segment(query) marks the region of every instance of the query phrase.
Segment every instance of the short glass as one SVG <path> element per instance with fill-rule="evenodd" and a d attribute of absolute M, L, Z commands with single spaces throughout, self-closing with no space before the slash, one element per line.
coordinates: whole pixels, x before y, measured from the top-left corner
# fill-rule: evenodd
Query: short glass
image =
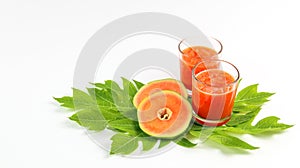
<path fill-rule="evenodd" d="M 192 71 L 192 103 L 194 114 L 195 119 L 199 124 L 207 126 L 220 126 L 226 124 L 230 120 L 231 116 L 239 80 L 240 76 L 239 70 L 231 63 L 223 60 L 208 60 L 197 63 Z"/>
<path fill-rule="evenodd" d="M 223 48 L 222 43 L 218 40 L 214 38 L 210 37 L 206 39 L 198 38 L 192 37 L 194 38 L 188 38 L 184 39 L 179 43 L 178 47 L 180 54 L 180 78 L 183 84 L 184 84 L 188 91 L 189 95 L 191 95 L 192 85 L 192 70 L 195 65 L 199 62 L 204 61 L 202 60 L 218 59 L 218 55 L 222 52 Z"/>

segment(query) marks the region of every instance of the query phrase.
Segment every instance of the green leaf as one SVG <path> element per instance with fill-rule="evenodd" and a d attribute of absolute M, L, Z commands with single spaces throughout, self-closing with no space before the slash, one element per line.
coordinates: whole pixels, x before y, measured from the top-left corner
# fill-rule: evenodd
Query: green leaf
<path fill-rule="evenodd" d="M 213 128 L 208 128 L 197 126 L 193 128 L 192 128 L 189 133 L 195 137 L 198 138 L 205 137 L 205 142 L 208 141 L 212 141 L 219 144 L 223 145 L 227 147 L 231 147 L 243 149 L 247 149 L 251 150 L 253 149 L 257 149 L 257 147 L 255 147 L 247 143 L 236 137 L 226 134 L 226 129 L 223 128 L 227 128 L 226 126 Z M 235 127 L 230 127 L 233 128 Z"/>
<path fill-rule="evenodd" d="M 122 91 L 122 90 L 116 82 L 111 80 L 106 80 L 105 83 L 94 83 L 93 86 L 94 84 L 97 88 L 102 89 L 104 89 L 110 92 L 114 92 L 117 93 Z"/>
<path fill-rule="evenodd" d="M 152 137 L 142 137 L 138 139 L 141 141 L 142 141 L 143 149 L 143 151 L 148 151 L 152 149 L 155 145 L 157 143 L 157 139 L 156 139 Z"/>
<path fill-rule="evenodd" d="M 281 123 L 279 123 L 277 122 L 281 119 L 275 116 L 270 116 L 260 120 L 254 127 L 257 129 L 261 129 L 262 131 L 262 129 L 266 132 L 273 131 L 271 132 L 275 131 L 279 131 L 284 130 L 293 126 L 294 125 L 289 125 Z"/>
<path fill-rule="evenodd" d="M 134 136 L 123 133 L 118 133 L 114 135 L 111 139 L 112 141 L 110 153 L 113 154 L 122 154 L 127 155 L 135 151 L 138 147 L 139 143 L 138 144 L 139 140 L 141 143 L 142 141 L 143 151 L 148 151 L 152 149 L 154 147 L 158 140 L 157 139 L 153 137 L 147 136 L 142 132 L 138 135 Z"/>
<path fill-rule="evenodd" d="M 211 134 L 208 139 L 216 143 L 218 143 L 228 147 L 239 148 L 243 149 L 247 149 L 251 150 L 258 149 L 258 147 L 255 147 L 240 139 L 236 137 L 232 136 L 222 133 L 223 134 L 217 133 L 213 133 L 215 134 Z"/>
<path fill-rule="evenodd" d="M 73 88 L 73 100 L 74 106 L 76 110 L 85 109 L 97 109 L 96 101 L 89 95 L 83 91 L 79 90 L 80 89 Z"/>
<path fill-rule="evenodd" d="M 117 111 L 118 110 L 115 105 L 114 102 L 114 101 L 111 96 L 108 92 L 104 90 L 100 90 L 96 88 L 89 88 L 87 89 L 90 95 L 95 98 L 97 103 L 96 102 L 96 106 L 99 106 L 97 107 L 101 109 L 105 108 L 103 109 L 108 109 Z"/>
<path fill-rule="evenodd" d="M 173 141 L 165 139 L 160 139 L 160 143 L 158 147 L 159 149 L 164 147 L 171 143 Z"/>
<path fill-rule="evenodd" d="M 106 81 L 106 83 L 110 86 L 104 86 L 106 85 L 100 86 L 103 88 L 88 88 L 90 95 L 94 95 L 95 96 L 97 100 L 97 104 L 100 110 L 103 114 L 103 116 L 109 120 L 112 119 L 121 118 L 125 118 L 125 117 L 129 118 L 133 120 L 137 120 L 136 109 L 133 105 L 132 102 L 128 96 L 128 93 L 120 89 L 119 86 L 117 87 L 115 82 L 110 81 Z M 111 85 L 115 88 L 112 90 L 106 88 L 110 88 Z M 116 114 L 112 117 L 112 112 Z M 97 83 L 98 87 L 101 83 Z"/>
<path fill-rule="evenodd" d="M 194 130 L 190 130 L 189 132 L 192 136 L 197 137 L 199 138 L 201 133 L 201 131 Z"/>
<path fill-rule="evenodd" d="M 272 96 L 275 93 L 263 92 L 257 92 L 258 83 L 253 85 L 251 85 L 243 89 L 237 94 L 234 104 L 233 111 L 238 112 L 250 112 L 258 107 L 260 107 L 266 102 L 270 100 L 268 98 Z"/>
<path fill-rule="evenodd" d="M 110 152 L 110 154 L 122 154 L 127 155 L 135 151 L 138 147 L 138 136 L 132 136 L 122 133 L 118 133 L 111 137 L 112 142 Z"/>
<path fill-rule="evenodd" d="M 250 85 L 246 87 L 240 91 L 239 92 L 237 95 L 235 100 L 241 100 L 246 98 L 254 96 L 252 95 L 258 92 L 257 91 L 258 84 L 252 84 L 254 85 Z"/>
<path fill-rule="evenodd" d="M 225 124 L 227 125 L 225 126 L 227 126 L 231 127 L 240 125 L 249 121 L 255 117 L 256 115 L 256 113 L 252 112 L 250 112 L 246 114 L 232 114 L 232 116 L 229 122 Z"/>
<path fill-rule="evenodd" d="M 189 148 L 195 147 L 197 144 L 193 143 L 189 140 L 185 138 L 181 138 L 180 140 L 176 141 L 176 145 L 177 144 L 184 147 Z"/>
<path fill-rule="evenodd" d="M 236 104 L 237 102 L 237 105 L 253 105 L 260 106 L 264 104 L 265 102 L 269 101 L 268 98 L 272 96 L 273 94 L 274 96 L 274 93 L 262 92 L 256 93 L 258 92 L 254 93 L 253 93 L 247 97 L 243 96 L 245 97 L 238 99 L 238 97 L 235 101 Z"/>
<path fill-rule="evenodd" d="M 134 80 L 132 81 L 135 83 L 136 87 L 138 90 L 143 86 L 144 86 L 144 84 L 138 81 Z"/>
<path fill-rule="evenodd" d="M 131 82 L 124 78 L 122 78 L 123 82 L 123 91 L 117 83 L 111 80 L 106 80 L 105 83 L 95 83 L 96 88 L 89 88 L 88 90 L 91 96 L 92 96 L 96 97 L 97 101 L 97 105 L 98 105 L 101 111 L 107 111 L 111 110 L 118 111 L 121 113 L 125 113 L 129 111 L 133 111 L 136 109 L 135 108 L 132 103 L 132 98 L 135 94 L 137 91 L 135 87 Z"/>
<path fill-rule="evenodd" d="M 122 78 L 123 84 L 123 88 L 126 95 L 128 95 L 128 96 L 130 99 L 132 103 L 132 100 L 137 91 L 137 90 L 133 83 L 126 79 L 127 78 Z"/>
<path fill-rule="evenodd" d="M 96 88 L 87 88 L 89 95 L 93 98 L 99 101 L 103 101 L 111 104 L 114 105 L 113 101 L 114 101 L 111 95 L 107 90 Z"/>
<path fill-rule="evenodd" d="M 233 113 L 239 113 L 244 114 L 249 113 L 255 110 L 262 105 L 253 105 L 249 104 L 235 103 L 233 109 Z"/>
<path fill-rule="evenodd" d="M 247 128 L 251 127 L 253 121 L 260 111 L 263 104 L 269 101 L 268 97 L 270 97 L 275 93 L 263 92 L 259 92 L 257 91 L 258 87 L 258 84 L 254 84 L 247 87 L 246 87 L 239 92 L 236 97 L 233 109 L 233 113 L 231 119 L 226 125 L 230 127 L 225 129 L 228 131 L 234 132 L 236 133 L 240 133 L 245 132 L 240 129 L 241 128 Z M 234 128 L 236 127 L 241 127 L 239 128 Z"/>
<path fill-rule="evenodd" d="M 79 111 L 78 112 L 72 115 L 69 119 L 75 121 L 80 125 L 90 130 L 100 131 L 105 129 L 107 125 L 107 120 L 104 119 L 104 118 L 99 111 L 91 109 L 87 109 Z"/>
<path fill-rule="evenodd" d="M 69 96 L 63 96 L 65 97 L 58 98 L 52 97 L 58 102 L 59 102 L 62 107 L 71 108 L 69 109 L 74 109 L 73 98 Z"/>
<path fill-rule="evenodd" d="M 229 127 L 225 129 L 226 131 L 235 133 L 244 134 L 256 134 L 271 133 L 275 133 L 289 128 L 293 126 L 294 125 L 289 125 L 281 123 L 278 123 L 279 119 L 279 118 L 274 116 L 270 116 L 261 120 L 255 125 L 254 126 L 250 125 L 243 125 L 236 127 Z"/>
<path fill-rule="evenodd" d="M 124 119 L 113 120 L 108 123 L 108 126 L 111 128 L 119 130 L 125 132 L 129 133 L 131 135 L 138 135 L 142 132 L 139 127 L 139 125 L 137 121 L 134 121 L 126 118 L 122 118 Z"/>
<path fill-rule="evenodd" d="M 213 132 L 220 129 L 223 127 L 203 127 L 199 125 L 195 125 L 195 123 L 191 129 L 190 129 L 189 133 L 193 136 L 197 138 L 206 138 L 212 134 L 213 133 L 215 133 Z"/>
<path fill-rule="evenodd" d="M 109 121 L 113 121 L 121 119 L 126 118 L 125 116 L 120 113 L 120 112 L 116 110 L 116 111 L 111 109 L 101 108 L 100 109 L 101 113 L 106 120 Z"/>
<path fill-rule="evenodd" d="M 131 119 L 136 120 L 137 120 L 136 112 L 136 108 L 133 106 L 132 101 L 133 97 L 137 91 L 133 83 L 124 78 L 122 78 L 123 82 L 123 90 L 119 87 L 117 83 L 111 80 L 105 81 L 105 84 L 97 83 L 94 85 L 103 90 L 96 89 L 96 91 L 100 93 L 97 97 L 98 107 L 99 105 L 102 112 L 102 108 L 106 108 L 103 110 L 108 110 L 110 109 L 115 111 L 119 111 L 120 114 Z"/>

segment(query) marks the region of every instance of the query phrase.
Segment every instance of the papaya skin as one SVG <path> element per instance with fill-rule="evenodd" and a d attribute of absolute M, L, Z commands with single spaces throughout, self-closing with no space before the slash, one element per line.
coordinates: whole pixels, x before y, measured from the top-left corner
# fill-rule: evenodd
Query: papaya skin
<path fill-rule="evenodd" d="M 133 99 L 133 103 L 136 108 L 137 108 L 142 101 L 151 94 L 163 90 L 169 90 L 177 92 L 185 98 L 189 97 L 186 89 L 184 85 L 179 81 L 175 79 L 170 78 L 166 78 L 166 79 L 157 80 L 150 82 L 142 87 L 136 94 Z"/>

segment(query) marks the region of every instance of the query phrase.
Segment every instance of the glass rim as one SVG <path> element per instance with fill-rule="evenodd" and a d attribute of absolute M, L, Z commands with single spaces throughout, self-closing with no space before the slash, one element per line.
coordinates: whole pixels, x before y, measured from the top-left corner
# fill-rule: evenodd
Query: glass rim
<path fill-rule="evenodd" d="M 206 86 L 218 88 L 220 88 L 216 86 L 213 86 L 204 82 L 203 82 L 198 79 L 197 78 L 195 72 L 196 67 L 206 62 L 223 62 L 228 64 L 233 67 L 236 71 L 237 72 L 237 76 L 234 81 L 224 85 L 220 86 L 221 87 L 228 86 L 230 86 L 238 82 L 240 78 L 240 73 L 237 67 L 230 62 L 223 60 L 217 59 L 214 59 L 210 60 L 206 60 L 198 62 L 193 68 L 192 71 L 192 78 L 196 80 L 198 84 L 199 83 L 200 83 Z"/>
<path fill-rule="evenodd" d="M 197 38 L 195 37 L 187 37 L 189 38 L 185 38 L 180 41 L 178 45 L 178 49 L 182 55 L 183 54 L 184 54 L 182 50 L 181 51 L 181 47 L 180 47 L 183 42 L 190 38 Z M 213 37 L 207 37 L 213 39 L 217 42 L 218 42 L 220 46 L 220 50 L 216 53 L 218 54 L 222 54 L 221 53 L 223 50 L 223 46 L 221 42 L 217 39 Z"/>

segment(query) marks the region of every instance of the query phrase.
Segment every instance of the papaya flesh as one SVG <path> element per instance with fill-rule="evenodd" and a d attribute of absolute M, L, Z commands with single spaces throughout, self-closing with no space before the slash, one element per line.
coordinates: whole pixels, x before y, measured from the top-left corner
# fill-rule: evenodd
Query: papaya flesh
<path fill-rule="evenodd" d="M 156 80 L 149 83 L 143 86 L 136 94 L 133 99 L 133 103 L 136 108 L 137 108 L 142 101 L 151 94 L 157 92 L 164 90 L 171 90 L 176 92 L 183 96 L 185 98 L 189 97 L 188 96 L 187 90 L 181 82 L 175 79 L 172 79 L 168 78 L 166 79 Z"/>
<path fill-rule="evenodd" d="M 192 118 L 192 108 L 189 102 L 184 97 L 177 93 L 173 91 L 164 90 L 162 91 L 156 92 L 152 94 L 143 100 L 139 105 L 137 109 L 137 113 L 139 125 L 142 130 L 147 134 L 154 137 L 163 138 L 173 138 L 178 136 L 184 133 L 188 128 L 191 122 Z"/>

